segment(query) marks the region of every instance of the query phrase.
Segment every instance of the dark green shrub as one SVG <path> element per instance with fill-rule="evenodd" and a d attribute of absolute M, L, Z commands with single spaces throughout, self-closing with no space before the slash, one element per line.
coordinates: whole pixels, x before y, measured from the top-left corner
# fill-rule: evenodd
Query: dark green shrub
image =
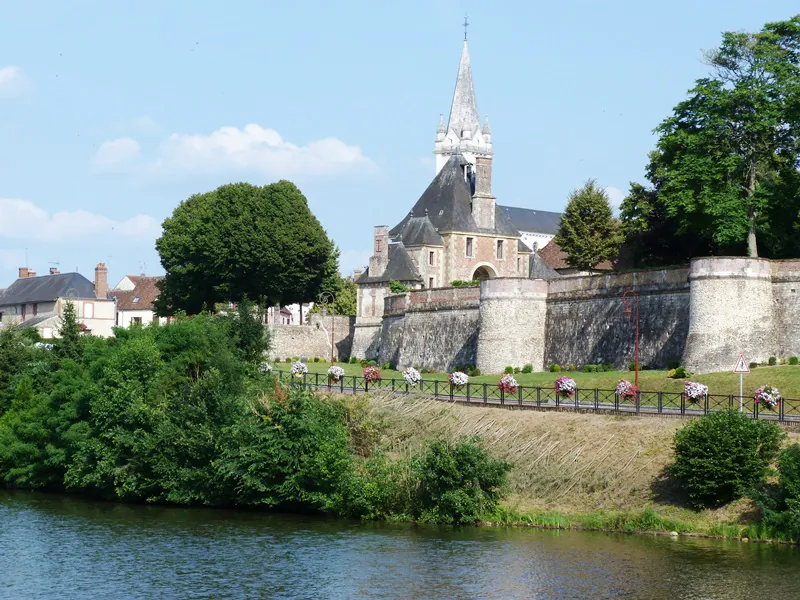
<path fill-rule="evenodd" d="M 777 425 L 763 421 L 755 421 L 737 411 L 731 410 L 708 414 L 677 431 L 674 440 L 675 460 L 669 472 L 679 479 L 687 492 L 692 505 L 698 508 L 718 506 L 740 497 L 752 490 L 758 489 L 763 483 L 770 465 L 776 457 L 785 434 Z"/>
<path fill-rule="evenodd" d="M 594 373 L 598 372 L 598 365 L 590 364 L 584 365 L 583 372 L 590 373 Z"/>
<path fill-rule="evenodd" d="M 320 358 L 318 357 L 314 357 L 313 360 L 314 363 L 318 363 L 320 362 Z"/>
<path fill-rule="evenodd" d="M 423 453 L 412 460 L 412 470 L 419 479 L 419 520 L 426 522 L 464 524 L 477 523 L 481 514 L 496 509 L 510 467 L 508 463 L 493 458 L 473 440 L 463 439 L 455 443 L 448 441 L 437 441 L 429 444 Z"/>
<path fill-rule="evenodd" d="M 522 370 L 518 367 L 514 367 L 513 372 L 515 374 L 519 374 L 521 371 Z"/>
<path fill-rule="evenodd" d="M 775 356 L 771 356 L 768 360 L 768 365 L 771 366 L 776 366 L 777 364 L 777 359 Z"/>
<path fill-rule="evenodd" d="M 561 367 L 557 364 L 551 364 L 549 367 L 549 371 L 552 372 L 559 372 L 561 371 Z"/>
<path fill-rule="evenodd" d="M 668 377 L 676 379 L 681 379 L 688 378 L 690 375 L 684 367 L 680 366 L 670 371 Z"/>
<path fill-rule="evenodd" d="M 567 366 L 567 371 L 573 372 L 577 371 L 577 365 L 574 363 L 569 363 Z"/>
<path fill-rule="evenodd" d="M 481 284 L 479 280 L 472 280 L 468 281 L 460 280 L 453 280 L 450 285 L 457 288 L 468 287 L 477 287 Z"/>
<path fill-rule="evenodd" d="M 533 372 L 533 368 L 532 364 L 525 364 L 522 369 L 522 373 L 531 373 Z"/>
<path fill-rule="evenodd" d="M 504 369 L 504 373 L 507 374 L 513 374 L 514 370 L 514 368 L 510 366 L 506 366 Z"/>
<path fill-rule="evenodd" d="M 749 364 L 749 368 L 751 369 L 755 369 L 759 367 L 759 363 L 757 362 L 750 362 Z"/>
<path fill-rule="evenodd" d="M 393 366 L 391 362 L 383 362 L 381 366 L 382 369 L 385 370 L 393 370 Z"/>
<path fill-rule="evenodd" d="M 469 367 L 468 367 L 466 372 L 469 377 L 476 377 L 481 375 L 481 371 L 477 367 L 471 366 Z"/>
<path fill-rule="evenodd" d="M 789 357 L 788 361 L 790 365 L 797 365 L 799 361 L 800 362 L 797 356 L 793 356 Z"/>
<path fill-rule="evenodd" d="M 402 283 L 396 280 L 390 280 L 389 285 L 390 283 L 390 292 L 393 294 L 397 294 L 406 293 L 411 291 L 411 287 Z"/>
<path fill-rule="evenodd" d="M 614 368 L 612 364 L 603 364 L 602 366 L 602 370 L 605 372 L 610 372 L 614 370 Z"/>
<path fill-rule="evenodd" d="M 349 362 L 351 364 L 358 364 L 359 361 L 358 360 L 356 357 L 350 357 Z"/>
<path fill-rule="evenodd" d="M 796 444 L 792 444 L 781 452 L 778 461 L 779 484 L 782 496 L 786 499 L 800 500 L 800 445 Z"/>
<path fill-rule="evenodd" d="M 631 371 L 635 371 L 635 364 L 636 363 L 632 362 L 628 364 L 628 370 Z"/>

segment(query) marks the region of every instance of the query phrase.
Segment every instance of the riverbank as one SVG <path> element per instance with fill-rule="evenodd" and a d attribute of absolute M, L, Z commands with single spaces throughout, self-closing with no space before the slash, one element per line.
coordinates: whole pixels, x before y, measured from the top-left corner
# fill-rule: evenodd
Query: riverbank
<path fill-rule="evenodd" d="M 496 513 L 482 517 L 486 524 L 533 526 L 545 528 L 637 532 L 655 532 L 700 535 L 719 538 L 761 540 L 771 536 L 759 526 L 760 514 L 753 502 L 743 499 L 718 509 L 691 510 L 681 492 L 666 474 L 666 468 L 673 460 L 672 443 L 675 433 L 687 421 L 676 419 L 627 416 L 610 416 L 561 412 L 512 411 L 442 402 L 420 397 L 397 397 L 387 394 L 370 394 L 367 399 L 371 418 L 380 423 L 381 443 L 399 458 L 412 455 L 430 439 L 456 439 L 464 435 L 477 435 L 492 456 L 511 463 L 507 494 Z M 800 442 L 800 434 L 789 431 L 787 443 Z"/>

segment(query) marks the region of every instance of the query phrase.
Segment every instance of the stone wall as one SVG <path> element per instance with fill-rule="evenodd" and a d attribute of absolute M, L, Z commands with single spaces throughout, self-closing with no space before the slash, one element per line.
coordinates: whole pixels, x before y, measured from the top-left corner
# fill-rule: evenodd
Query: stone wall
<path fill-rule="evenodd" d="M 549 281 L 544 368 L 554 363 L 563 366 L 573 363 L 579 366 L 587 364 L 611 364 L 620 369 L 634 360 L 635 322 L 625 320 L 622 295 L 626 289 L 635 289 L 639 295 L 640 329 L 640 364 L 664 368 L 670 360 L 680 361 L 684 351 L 689 324 L 689 294 L 688 269 L 682 268 L 602 275 L 567 277 Z"/>
<path fill-rule="evenodd" d="M 404 295 L 386 297 L 380 343 L 379 362 L 389 362 L 400 368 L 415 366 L 438 370 L 450 370 L 456 366 L 467 366 L 476 364 L 480 293 L 479 288 L 445 288 L 416 290 Z"/>
<path fill-rule="evenodd" d="M 777 357 L 786 358 L 793 356 L 800 356 L 800 301 L 800 260 L 775 261 L 772 264 L 773 317 L 775 321 L 775 329 L 777 341 Z"/>
<path fill-rule="evenodd" d="M 328 316 L 323 318 L 318 314 L 311 314 L 309 323 L 304 325 L 267 325 L 272 339 L 272 346 L 269 356 L 283 360 L 288 357 L 312 358 L 317 357 L 329 360 L 331 352 L 331 335 L 332 331 L 335 349 L 334 354 L 336 358 L 350 358 L 353 339 L 355 317 L 339 316 Z"/>

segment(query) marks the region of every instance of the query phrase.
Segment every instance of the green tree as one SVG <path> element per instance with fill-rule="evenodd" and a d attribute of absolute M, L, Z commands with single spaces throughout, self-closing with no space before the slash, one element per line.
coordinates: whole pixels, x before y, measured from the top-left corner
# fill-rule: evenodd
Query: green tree
<path fill-rule="evenodd" d="M 352 276 L 343 277 L 337 274 L 335 278 L 332 278 L 326 286 L 323 291 L 331 292 L 334 297 L 333 303 L 329 302 L 327 306 L 327 312 L 339 315 L 355 316 L 357 305 L 357 287 Z M 314 306 L 310 309 L 309 313 L 320 313 L 322 307 L 321 298 L 321 294 L 315 301 Z"/>
<path fill-rule="evenodd" d="M 83 350 L 83 339 L 81 335 L 81 325 L 78 321 L 76 308 L 72 301 L 65 301 L 63 308 L 63 315 L 61 319 L 59 330 L 59 338 L 56 344 L 56 348 L 59 355 L 65 358 L 79 359 Z"/>
<path fill-rule="evenodd" d="M 601 262 L 615 259 L 618 253 L 621 240 L 617 224 L 614 219 L 608 197 L 604 189 L 598 186 L 595 180 L 589 180 L 582 188 L 575 190 L 570 194 L 568 203 L 560 222 L 555 241 L 567 255 L 567 262 L 570 266 L 581 269 L 591 269 Z"/>
<path fill-rule="evenodd" d="M 656 129 L 659 139 L 656 150 L 651 153 L 647 174 L 665 218 L 689 246 L 683 251 L 710 254 L 734 253 L 758 256 L 758 234 L 768 239 L 768 251 L 774 256 L 791 251 L 797 246 L 785 242 L 788 236 L 796 238 L 800 192 L 796 168 L 800 154 L 800 15 L 787 21 L 767 24 L 759 33 L 724 33 L 721 46 L 705 55 L 712 72 L 711 76 L 698 80 L 689 94 Z M 637 220 L 634 198 L 622 212 L 623 220 Z M 654 255 L 663 250 L 656 243 L 648 251 Z M 649 239 L 657 242 L 655 233 Z"/>
<path fill-rule="evenodd" d="M 157 313 L 165 316 L 181 309 L 189 314 L 196 314 L 223 301 L 238 302 L 246 296 L 257 300 L 261 305 L 288 304 L 313 300 L 319 292 L 324 281 L 335 273 L 338 253 L 319 222 L 309 209 L 306 199 L 297 187 L 288 180 L 260 187 L 244 183 L 225 185 L 211 192 L 193 195 L 179 205 L 163 225 L 163 232 L 156 244 L 166 275 L 159 284 L 160 294 L 156 304 Z"/>
<path fill-rule="evenodd" d="M 259 363 L 263 360 L 264 354 L 270 349 L 270 339 L 266 328 L 263 323 L 263 311 L 256 307 L 246 296 L 238 303 L 236 313 L 228 316 L 231 337 L 235 346 L 241 351 L 245 360 L 251 363 Z"/>

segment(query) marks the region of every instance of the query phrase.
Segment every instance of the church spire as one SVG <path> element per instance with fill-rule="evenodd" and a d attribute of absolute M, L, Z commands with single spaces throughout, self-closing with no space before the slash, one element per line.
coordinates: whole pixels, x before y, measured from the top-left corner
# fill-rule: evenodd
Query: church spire
<path fill-rule="evenodd" d="M 475 132 L 480 129 L 480 123 L 468 50 L 468 42 L 464 39 L 458 74 L 449 118 L 448 129 L 453 131 L 460 138 L 463 131 Z"/>

